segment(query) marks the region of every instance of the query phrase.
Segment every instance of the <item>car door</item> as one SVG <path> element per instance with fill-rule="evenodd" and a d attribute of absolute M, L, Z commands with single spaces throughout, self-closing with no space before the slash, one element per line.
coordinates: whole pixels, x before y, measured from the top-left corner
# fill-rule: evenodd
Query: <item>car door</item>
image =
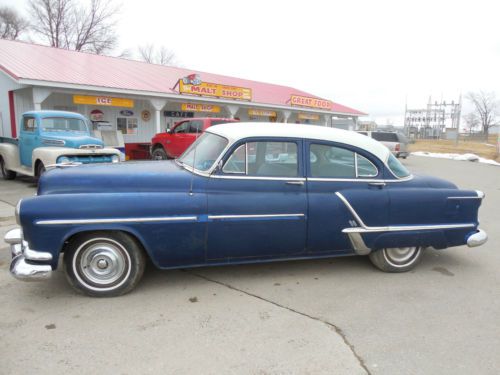
<path fill-rule="evenodd" d="M 389 200 L 383 178 L 383 165 L 377 158 L 365 151 L 341 144 L 331 142 L 313 141 L 308 141 L 306 145 L 307 186 L 309 199 L 308 222 L 308 251 L 313 253 L 334 252 L 348 253 L 352 252 L 352 247 L 349 237 L 341 231 L 347 228 L 361 227 L 363 223 L 370 226 L 383 226 L 388 224 Z M 351 208 L 356 213 L 357 217 L 352 213 Z"/>
<path fill-rule="evenodd" d="M 22 165 L 30 167 L 32 166 L 32 155 L 34 148 L 38 147 L 41 141 L 38 134 L 39 132 L 37 120 L 34 116 L 23 116 L 22 125 L 19 140 L 19 144 L 20 160 Z"/>
<path fill-rule="evenodd" d="M 232 147 L 224 159 L 218 172 L 211 176 L 207 185 L 208 209 L 207 261 L 221 262 L 244 259 L 294 256 L 305 252 L 307 224 L 307 196 L 302 159 L 302 141 L 294 139 L 278 139 L 248 139 Z"/>
<path fill-rule="evenodd" d="M 190 138 L 189 132 L 190 122 L 188 121 L 184 121 L 177 124 L 172 130 L 170 134 L 169 145 L 167 146 L 169 155 L 175 158 L 181 155 L 186 148 L 187 138 Z"/>

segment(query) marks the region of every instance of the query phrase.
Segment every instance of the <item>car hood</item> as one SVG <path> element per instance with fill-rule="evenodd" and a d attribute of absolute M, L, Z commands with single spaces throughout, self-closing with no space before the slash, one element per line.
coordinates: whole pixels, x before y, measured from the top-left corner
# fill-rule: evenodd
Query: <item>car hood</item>
<path fill-rule="evenodd" d="M 83 133 L 69 132 L 45 132 L 42 136 L 42 143 L 44 139 L 49 142 L 53 140 L 56 141 L 60 140 L 64 141 L 64 145 L 60 145 L 69 148 L 78 148 L 83 145 L 97 145 L 104 146 L 103 141 L 97 138 L 92 137 Z"/>
<path fill-rule="evenodd" d="M 147 161 L 145 162 L 132 162 L 82 165 L 74 167 L 57 168 L 50 170 L 43 174 L 39 181 L 38 195 L 51 194 L 111 193 L 132 192 L 156 192 L 179 191 L 189 191 L 192 180 L 197 177 L 172 161 Z"/>

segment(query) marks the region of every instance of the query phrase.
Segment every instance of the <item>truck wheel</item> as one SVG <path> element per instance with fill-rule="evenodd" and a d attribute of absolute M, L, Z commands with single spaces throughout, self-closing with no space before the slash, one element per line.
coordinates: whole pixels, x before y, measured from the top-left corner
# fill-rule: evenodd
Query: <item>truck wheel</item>
<path fill-rule="evenodd" d="M 36 177 L 39 178 L 45 173 L 46 169 L 43 163 L 44 162 L 39 162 L 36 168 Z"/>
<path fill-rule="evenodd" d="M 152 159 L 155 160 L 167 160 L 168 158 L 168 157 L 165 150 L 163 148 L 159 147 L 155 149 L 154 149 L 152 153 Z"/>
<path fill-rule="evenodd" d="M 421 259 L 423 252 L 421 247 L 400 247 L 398 248 L 386 248 L 372 252 L 368 255 L 371 261 L 376 267 L 385 272 L 397 273 L 410 271 L 418 264 Z"/>
<path fill-rule="evenodd" d="M 6 180 L 10 180 L 15 179 L 16 175 L 16 172 L 7 169 L 6 170 L 5 163 L 2 157 L 0 157 L 0 167 L 2 175 L 2 177 Z"/>
<path fill-rule="evenodd" d="M 64 254 L 64 264 L 67 278 L 71 286 L 78 291 L 93 297 L 112 297 L 122 295 L 132 290 L 138 283 L 143 275 L 146 261 L 145 252 L 136 240 L 123 232 L 95 232 L 81 235 L 70 243 Z"/>

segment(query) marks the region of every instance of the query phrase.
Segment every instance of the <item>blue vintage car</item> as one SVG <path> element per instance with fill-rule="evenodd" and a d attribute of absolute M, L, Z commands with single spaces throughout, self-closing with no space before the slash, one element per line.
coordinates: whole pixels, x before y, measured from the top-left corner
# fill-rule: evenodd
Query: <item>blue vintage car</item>
<path fill-rule="evenodd" d="M 45 279 L 57 268 L 61 253 L 69 282 L 78 290 L 93 296 L 117 296 L 132 290 L 141 278 L 148 257 L 160 269 L 355 255 L 367 255 L 376 267 L 387 272 L 405 272 L 415 267 L 427 246 L 439 249 L 466 244 L 471 247 L 483 244 L 487 239 L 486 233 L 478 228 L 478 210 L 484 196 L 481 191 L 459 190 L 453 183 L 434 177 L 414 176 L 380 143 L 357 133 L 323 127 L 285 124 L 260 124 L 242 123 L 211 127 L 177 160 L 82 166 L 48 172 L 40 179 L 37 196 L 20 201 L 15 212 L 21 228 L 10 231 L 5 239 L 12 247 L 11 273 L 19 279 Z"/>

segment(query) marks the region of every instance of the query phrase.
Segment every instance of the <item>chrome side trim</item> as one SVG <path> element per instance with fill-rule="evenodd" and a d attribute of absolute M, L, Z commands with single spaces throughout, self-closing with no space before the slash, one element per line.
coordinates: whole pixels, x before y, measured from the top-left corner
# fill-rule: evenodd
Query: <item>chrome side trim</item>
<path fill-rule="evenodd" d="M 477 196 L 481 199 L 484 199 L 485 197 L 485 193 L 483 191 L 477 190 L 476 191 Z"/>
<path fill-rule="evenodd" d="M 428 230 L 451 229 L 456 229 L 471 228 L 475 227 L 475 224 L 469 223 L 463 223 L 465 224 L 433 225 L 410 225 L 396 226 L 374 227 L 366 227 L 362 228 L 358 227 L 354 228 L 346 228 L 341 231 L 344 233 L 368 233 L 385 232 L 408 231 Z"/>
<path fill-rule="evenodd" d="M 470 199 L 482 199 L 481 197 L 477 196 L 461 196 L 463 197 L 457 196 L 450 196 L 452 197 L 447 197 L 447 199 L 453 200 Z"/>
<path fill-rule="evenodd" d="M 274 218 L 295 217 L 303 217 L 306 215 L 304 214 L 263 214 L 261 215 L 208 215 L 208 219 L 216 220 L 225 219 L 256 218 Z"/>
<path fill-rule="evenodd" d="M 197 216 L 180 216 L 178 217 L 172 216 L 170 217 L 156 217 L 134 218 L 119 218 L 97 219 L 79 219 L 57 220 L 41 220 L 36 222 L 37 225 L 59 225 L 82 224 L 92 224 L 115 223 L 124 223 L 147 222 L 152 222 L 175 221 L 195 221 L 198 219 Z"/>
<path fill-rule="evenodd" d="M 473 228 L 477 225 L 473 223 L 451 224 L 429 225 L 412 225 L 390 226 L 383 226 L 375 227 L 366 225 L 345 197 L 340 192 L 336 192 L 337 197 L 341 200 L 350 212 L 360 227 L 352 227 L 344 228 L 341 232 L 348 235 L 351 243 L 356 253 L 360 255 L 365 255 L 369 254 L 371 250 L 366 245 L 362 237 L 362 234 L 382 232 L 412 231 L 425 230 L 454 229 Z"/>
<path fill-rule="evenodd" d="M 308 181 L 321 182 L 361 182 L 365 183 L 368 182 L 399 183 L 408 181 L 412 179 L 413 179 L 413 175 L 410 176 L 404 179 L 383 179 L 361 178 L 355 178 L 357 179 L 349 178 L 322 178 L 308 177 L 307 179 Z"/>

